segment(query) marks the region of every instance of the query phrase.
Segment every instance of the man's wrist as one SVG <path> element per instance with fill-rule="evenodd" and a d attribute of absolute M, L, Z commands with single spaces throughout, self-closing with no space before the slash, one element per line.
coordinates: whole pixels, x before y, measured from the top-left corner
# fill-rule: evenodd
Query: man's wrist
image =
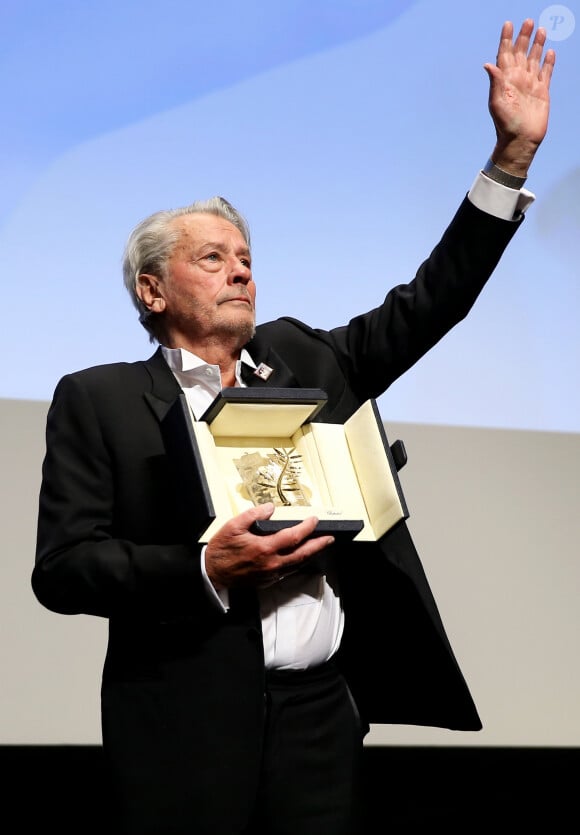
<path fill-rule="evenodd" d="M 490 157 L 482 170 L 482 173 L 489 178 L 500 184 L 512 189 L 519 190 L 524 186 L 527 178 L 514 175 L 506 171 L 494 163 Z"/>

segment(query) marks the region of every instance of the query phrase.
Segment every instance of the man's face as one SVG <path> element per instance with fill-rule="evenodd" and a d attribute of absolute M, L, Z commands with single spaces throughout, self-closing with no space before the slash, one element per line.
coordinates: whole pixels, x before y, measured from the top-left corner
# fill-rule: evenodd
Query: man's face
<path fill-rule="evenodd" d="M 180 233 L 180 237 L 167 264 L 167 276 L 158 286 L 164 309 L 164 328 L 174 347 L 202 347 L 209 344 L 224 343 L 241 347 L 253 336 L 255 325 L 255 285 L 252 278 L 250 253 L 241 232 L 231 223 L 215 215 L 198 213 L 179 217 L 173 222 Z"/>

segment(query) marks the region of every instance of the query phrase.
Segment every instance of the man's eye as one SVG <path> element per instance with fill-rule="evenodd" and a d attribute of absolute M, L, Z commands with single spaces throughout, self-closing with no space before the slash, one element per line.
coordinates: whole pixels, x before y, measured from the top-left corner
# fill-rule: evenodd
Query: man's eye
<path fill-rule="evenodd" d="M 249 259 L 243 258 L 241 259 L 240 260 L 241 264 L 249 269 L 251 268 L 251 263 Z"/>
<path fill-rule="evenodd" d="M 209 253 L 206 257 L 207 260 L 214 261 L 214 262 L 218 260 L 219 259 L 219 255 L 216 253 Z"/>

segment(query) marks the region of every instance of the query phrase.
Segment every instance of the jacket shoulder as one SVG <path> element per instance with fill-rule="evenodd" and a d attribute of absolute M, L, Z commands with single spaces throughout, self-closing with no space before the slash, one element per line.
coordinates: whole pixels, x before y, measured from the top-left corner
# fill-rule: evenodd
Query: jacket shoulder
<path fill-rule="evenodd" d="M 136 385 L 141 389 L 150 387 L 151 374 L 150 367 L 156 355 L 146 361 L 118 362 L 96 365 L 73 371 L 62 376 L 56 385 L 56 391 L 71 388 L 79 387 L 91 390 L 114 390 L 131 388 Z"/>

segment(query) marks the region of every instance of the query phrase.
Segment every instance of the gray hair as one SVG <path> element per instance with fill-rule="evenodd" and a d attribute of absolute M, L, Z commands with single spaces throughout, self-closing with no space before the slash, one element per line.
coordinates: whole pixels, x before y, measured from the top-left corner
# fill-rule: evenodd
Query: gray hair
<path fill-rule="evenodd" d="M 196 213 L 211 214 L 221 217 L 233 224 L 241 233 L 249 249 L 250 247 L 250 233 L 248 224 L 244 217 L 223 197 L 217 196 L 205 200 L 197 201 L 185 207 L 159 211 L 147 217 L 137 225 L 130 235 L 126 244 L 122 264 L 124 284 L 139 315 L 139 320 L 149 333 L 151 342 L 156 340 L 155 314 L 148 310 L 139 297 L 136 291 L 138 277 L 144 273 L 155 275 L 163 279 L 167 274 L 167 262 L 180 236 L 180 232 L 173 222 L 176 218 Z"/>

